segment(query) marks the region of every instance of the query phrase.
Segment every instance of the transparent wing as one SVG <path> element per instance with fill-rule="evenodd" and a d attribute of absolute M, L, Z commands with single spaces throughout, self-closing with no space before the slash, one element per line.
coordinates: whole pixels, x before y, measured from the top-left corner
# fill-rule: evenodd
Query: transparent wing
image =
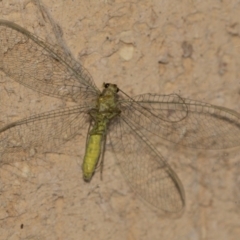
<path fill-rule="evenodd" d="M 49 96 L 63 98 L 67 100 L 80 102 L 84 99 L 88 99 L 89 95 L 95 97 L 99 90 L 96 87 L 89 73 L 77 62 L 69 56 L 67 56 L 61 48 L 57 46 L 53 46 L 48 43 L 44 42 L 39 38 L 23 28 L 14 23 L 0 19 L 0 68 L 5 74 L 21 84 L 31 89 Z"/>
<path fill-rule="evenodd" d="M 47 112 L 29 117 L 12 123 L 5 126 L 0 129 L 0 148 L 1 162 L 6 162 L 13 161 L 11 153 L 14 153 L 29 150 L 33 150 L 39 152 L 45 152 L 54 149 L 61 144 L 69 140 L 79 133 L 80 129 L 85 129 L 89 124 L 89 115 L 85 112 L 87 112 L 85 107 L 81 107 L 72 107 L 54 111 Z"/>
<path fill-rule="evenodd" d="M 232 147 L 240 145 L 240 115 L 235 111 L 225 108 L 187 99 L 182 98 L 177 95 L 167 95 L 145 94 L 137 96 L 131 100 L 121 102 L 120 107 L 122 111 L 121 115 L 128 121 L 132 121 L 136 125 L 146 130 L 146 137 L 150 137 L 154 135 L 175 143 L 187 146 L 188 147 L 210 149 L 220 149 Z"/>
<path fill-rule="evenodd" d="M 140 129 L 135 127 L 133 123 L 120 116 L 110 126 L 109 133 L 111 145 L 116 156 L 117 162 L 120 167 L 122 173 L 133 190 L 144 200 L 151 205 L 166 213 L 178 213 L 182 211 L 185 203 L 185 199 L 183 187 L 179 179 L 175 173 L 165 161 L 161 155 L 153 146 L 150 141 L 145 138 Z"/>

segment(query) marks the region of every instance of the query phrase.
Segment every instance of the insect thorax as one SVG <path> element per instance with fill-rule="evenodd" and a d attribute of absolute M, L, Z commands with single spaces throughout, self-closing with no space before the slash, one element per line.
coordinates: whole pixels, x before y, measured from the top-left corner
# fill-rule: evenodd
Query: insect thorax
<path fill-rule="evenodd" d="M 106 129 L 108 122 L 112 120 L 115 117 L 120 114 L 120 111 L 117 106 L 117 93 L 118 87 L 114 84 L 108 84 L 108 87 L 103 89 L 102 93 L 100 95 L 97 100 L 96 108 L 95 108 L 90 111 L 90 115 L 94 121 L 94 126 L 91 132 L 91 134 L 103 134 L 103 133 Z"/>

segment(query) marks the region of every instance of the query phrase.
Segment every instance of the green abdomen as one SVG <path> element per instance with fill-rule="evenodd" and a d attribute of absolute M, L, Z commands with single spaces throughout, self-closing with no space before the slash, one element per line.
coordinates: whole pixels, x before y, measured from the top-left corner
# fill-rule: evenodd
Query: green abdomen
<path fill-rule="evenodd" d="M 83 173 L 83 177 L 85 181 L 90 181 L 93 174 L 95 170 L 96 166 L 98 162 L 101 151 L 102 135 L 100 134 L 92 134 L 94 135 L 90 135 L 87 145 L 83 163 L 82 167 Z"/>

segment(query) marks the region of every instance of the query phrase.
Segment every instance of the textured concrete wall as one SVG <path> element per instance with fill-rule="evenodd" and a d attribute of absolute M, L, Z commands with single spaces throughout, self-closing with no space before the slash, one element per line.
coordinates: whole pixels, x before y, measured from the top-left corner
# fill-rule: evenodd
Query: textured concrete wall
<path fill-rule="evenodd" d="M 120 0 L 89 0 L 13 1 L 1 0 L 0 5 L 0 18 L 13 21 L 53 44 L 59 44 L 64 50 L 69 49 L 75 58 L 87 68 L 100 89 L 103 82 L 114 82 L 124 91 L 131 96 L 148 92 L 164 94 L 176 93 L 184 97 L 230 108 L 240 112 L 239 98 L 240 90 L 240 23 L 239 19 L 240 4 L 237 0 L 219 1 L 173 0 L 169 1 L 153 0 L 126 1 Z M 84 183 L 82 179 L 81 164 L 87 130 L 66 144 L 43 155 L 34 152 L 29 153 L 13 154 L 11 163 L 2 165 L 0 171 L 0 239 L 96 239 L 133 240 L 137 239 L 198 240 L 202 239 L 236 240 L 240 237 L 240 171 L 239 148 L 217 151 L 187 149 L 163 143 L 158 148 L 179 176 L 184 186 L 186 194 L 186 209 L 180 218 L 163 217 L 143 203 L 129 188 L 115 164 L 114 155 L 110 152 L 106 152 L 103 180 L 100 180 L 100 172 L 96 173 L 91 183 Z M 30 115 L 72 105 L 63 101 L 44 96 L 27 89 L 10 79 L 0 72 L 0 92 L 1 106 L 0 124 L 3 125 Z"/>

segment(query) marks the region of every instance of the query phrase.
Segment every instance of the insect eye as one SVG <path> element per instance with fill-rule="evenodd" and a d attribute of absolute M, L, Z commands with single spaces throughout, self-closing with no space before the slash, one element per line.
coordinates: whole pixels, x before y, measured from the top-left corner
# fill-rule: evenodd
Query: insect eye
<path fill-rule="evenodd" d="M 109 87 L 109 83 L 107 83 L 103 86 L 106 88 L 108 88 Z"/>
<path fill-rule="evenodd" d="M 117 88 L 116 92 L 119 92 L 119 88 Z"/>

